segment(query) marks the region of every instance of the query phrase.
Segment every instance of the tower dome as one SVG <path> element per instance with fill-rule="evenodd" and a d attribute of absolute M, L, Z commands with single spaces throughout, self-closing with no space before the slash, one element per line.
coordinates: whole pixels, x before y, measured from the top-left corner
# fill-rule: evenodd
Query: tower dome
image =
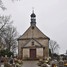
<path fill-rule="evenodd" d="M 35 17 L 37 16 L 33 13 L 32 12 L 31 17 Z"/>

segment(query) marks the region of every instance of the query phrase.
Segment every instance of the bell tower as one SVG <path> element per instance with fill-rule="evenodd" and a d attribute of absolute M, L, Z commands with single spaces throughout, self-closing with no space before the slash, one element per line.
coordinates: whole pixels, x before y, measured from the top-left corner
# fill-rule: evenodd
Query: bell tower
<path fill-rule="evenodd" d="M 33 9 L 31 16 L 30 14 L 31 18 L 31 23 L 30 21 L 31 26 L 36 26 L 36 16 L 34 12 L 34 11 Z"/>

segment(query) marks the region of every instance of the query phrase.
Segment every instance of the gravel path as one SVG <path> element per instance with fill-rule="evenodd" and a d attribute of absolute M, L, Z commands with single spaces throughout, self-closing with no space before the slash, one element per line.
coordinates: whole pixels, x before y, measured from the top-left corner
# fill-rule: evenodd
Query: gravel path
<path fill-rule="evenodd" d="M 23 63 L 22 67 L 40 67 L 38 66 L 37 65 L 37 61 L 23 61 Z"/>

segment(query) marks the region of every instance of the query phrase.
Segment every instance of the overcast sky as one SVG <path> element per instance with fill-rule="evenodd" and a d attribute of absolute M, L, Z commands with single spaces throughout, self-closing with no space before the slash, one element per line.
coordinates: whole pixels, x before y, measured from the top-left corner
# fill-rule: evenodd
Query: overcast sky
<path fill-rule="evenodd" d="M 52 40 L 58 41 L 56 42 L 59 44 L 60 48 L 59 52 L 61 53 L 65 53 L 67 49 L 67 0 L 21 0 L 17 2 L 18 1 L 12 2 L 9 0 L 3 0 L 4 5 L 6 6 L 7 10 L 3 11 L 0 9 L 0 14 L 2 15 L 6 14 L 4 15 L 9 15 L 13 16 L 10 18 L 14 21 L 13 25 L 16 27 L 19 34 L 19 35 L 23 34 L 30 25 L 30 16 L 32 12 L 32 7 L 34 7 L 34 11 L 36 15 L 36 20 L 37 24 L 36 24 L 38 28 Z"/>

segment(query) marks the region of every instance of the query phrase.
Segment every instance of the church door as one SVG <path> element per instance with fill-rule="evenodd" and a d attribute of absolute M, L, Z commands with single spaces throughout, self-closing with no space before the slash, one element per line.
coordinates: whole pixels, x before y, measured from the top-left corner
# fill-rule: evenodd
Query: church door
<path fill-rule="evenodd" d="M 36 49 L 30 49 L 30 57 L 31 59 L 35 59 L 36 57 Z"/>

